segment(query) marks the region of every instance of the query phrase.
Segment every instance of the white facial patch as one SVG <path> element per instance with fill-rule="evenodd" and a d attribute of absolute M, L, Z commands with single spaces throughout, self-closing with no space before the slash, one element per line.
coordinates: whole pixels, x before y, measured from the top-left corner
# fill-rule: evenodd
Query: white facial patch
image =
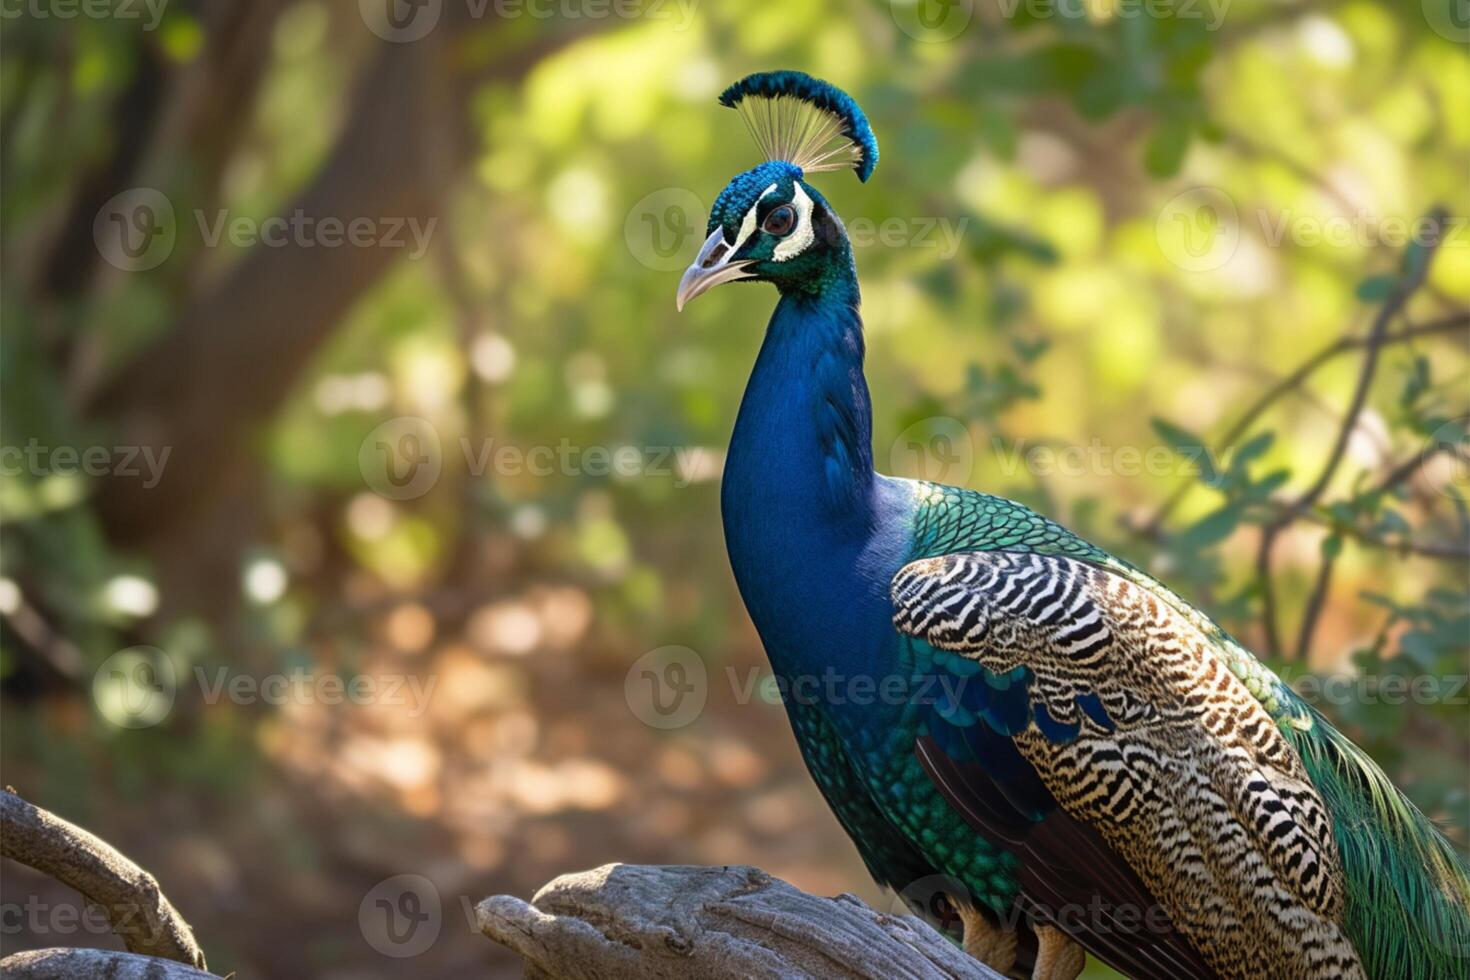
<path fill-rule="evenodd" d="M 757 227 L 757 212 L 760 202 L 766 196 L 777 190 L 778 184 L 772 183 L 759 196 L 745 215 L 735 241 L 731 247 L 730 254 L 736 253 L 754 233 Z"/>
<path fill-rule="evenodd" d="M 797 212 L 797 223 L 792 232 L 783 240 L 776 245 L 772 257 L 773 261 L 784 261 L 802 253 L 814 242 L 815 234 L 811 219 L 813 208 L 813 202 L 800 184 L 795 184 L 792 204 Z"/>

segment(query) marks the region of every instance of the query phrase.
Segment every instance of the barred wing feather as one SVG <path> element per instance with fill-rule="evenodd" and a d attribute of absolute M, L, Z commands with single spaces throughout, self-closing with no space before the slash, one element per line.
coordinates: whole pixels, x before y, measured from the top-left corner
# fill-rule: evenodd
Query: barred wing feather
<path fill-rule="evenodd" d="M 914 561 L 891 582 L 896 628 L 937 648 L 974 659 L 996 674 L 1025 667 L 1030 720 L 1012 739 L 1066 813 L 1097 830 L 1149 889 L 1177 928 L 1222 977 L 1353 978 L 1364 972 L 1342 925 L 1345 902 L 1344 876 L 1326 808 L 1296 753 L 1261 704 L 1229 669 L 1218 643 L 1144 584 L 1080 559 L 1027 553 L 971 552 Z"/>

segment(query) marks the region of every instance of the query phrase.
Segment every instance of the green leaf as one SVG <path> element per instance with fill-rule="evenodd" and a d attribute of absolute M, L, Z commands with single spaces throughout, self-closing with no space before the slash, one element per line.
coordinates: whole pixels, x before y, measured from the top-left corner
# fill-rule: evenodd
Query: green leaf
<path fill-rule="evenodd" d="M 1243 473 L 1249 463 L 1263 455 L 1273 443 L 1275 437 L 1274 432 L 1268 430 L 1253 438 L 1238 448 L 1233 455 L 1231 463 L 1231 471 Z"/>
<path fill-rule="evenodd" d="M 1290 477 L 1290 471 L 1286 469 L 1278 469 L 1269 473 L 1260 480 L 1251 485 L 1247 495 L 1254 500 L 1264 500 L 1287 483 Z"/>
<path fill-rule="evenodd" d="M 1361 281 L 1358 285 L 1355 292 L 1358 299 L 1365 303 L 1378 303 L 1387 300 L 1399 286 L 1399 278 L 1394 275 L 1377 275 Z"/>
<path fill-rule="evenodd" d="M 1187 430 L 1161 417 L 1152 417 L 1150 421 L 1153 428 L 1171 447 L 1177 450 L 1183 447 L 1193 448 L 1203 446 L 1202 440 Z"/>
<path fill-rule="evenodd" d="M 1321 550 L 1323 559 L 1329 561 L 1336 559 L 1341 553 L 1343 545 L 1343 539 L 1338 534 L 1332 534 L 1323 539 L 1321 546 Z"/>
<path fill-rule="evenodd" d="M 1193 130 L 1191 122 L 1181 119 L 1169 119 L 1156 128 L 1150 135 L 1144 149 L 1144 163 L 1146 171 L 1152 176 L 1158 178 L 1168 178 L 1178 173 L 1186 155 Z"/>
<path fill-rule="evenodd" d="M 1400 650 L 1402 655 L 1406 656 L 1425 669 L 1433 669 L 1439 652 L 1433 636 L 1429 633 L 1420 631 L 1412 631 L 1404 634 L 1400 642 Z"/>
<path fill-rule="evenodd" d="M 1205 548 L 1218 543 L 1231 535 L 1239 525 L 1244 511 L 1237 503 L 1230 503 L 1200 520 L 1184 532 L 1179 539 L 1182 546 L 1195 549 Z"/>
<path fill-rule="evenodd" d="M 1407 276 L 1416 277 L 1423 273 L 1422 265 L 1427 261 L 1428 253 L 1425 243 L 1422 238 L 1416 237 L 1406 248 L 1402 256 L 1400 267 L 1401 271 Z"/>
<path fill-rule="evenodd" d="M 1412 531 L 1409 523 L 1397 510 L 1385 509 L 1380 516 L 1378 527 L 1382 532 L 1407 535 Z"/>
<path fill-rule="evenodd" d="M 1178 455 L 1198 465 L 1200 480 L 1212 487 L 1217 487 L 1221 479 L 1212 454 L 1199 437 L 1179 426 L 1160 417 L 1152 417 L 1151 423 L 1156 432 Z"/>

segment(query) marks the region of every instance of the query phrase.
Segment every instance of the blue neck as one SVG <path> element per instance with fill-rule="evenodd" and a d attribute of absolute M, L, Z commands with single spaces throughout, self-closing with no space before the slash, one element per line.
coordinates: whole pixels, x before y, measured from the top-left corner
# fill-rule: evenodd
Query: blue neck
<path fill-rule="evenodd" d="M 886 569 L 900 546 L 874 548 L 879 530 L 892 527 L 890 495 L 874 472 L 871 447 L 871 406 L 863 369 L 864 348 L 855 275 L 848 272 L 814 295 L 784 294 L 773 314 L 741 405 L 725 466 L 721 499 L 727 546 L 742 596 L 778 672 L 805 669 L 799 658 L 819 655 L 842 631 L 859 629 L 859 605 L 886 621 Z M 885 553 L 881 562 L 873 559 L 875 549 Z"/>
<path fill-rule="evenodd" d="M 863 369 L 864 345 L 856 279 L 849 273 L 816 295 L 784 294 L 771 318 L 739 411 L 726 462 L 722 498 L 727 526 L 735 516 L 769 524 L 773 518 L 788 518 L 837 530 L 861 517 L 869 504 L 874 476 L 871 448 L 871 406 Z"/>

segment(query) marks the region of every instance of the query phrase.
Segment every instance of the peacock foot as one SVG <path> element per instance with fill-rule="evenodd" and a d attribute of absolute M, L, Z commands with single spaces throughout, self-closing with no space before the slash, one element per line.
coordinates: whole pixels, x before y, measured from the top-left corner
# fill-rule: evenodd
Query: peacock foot
<path fill-rule="evenodd" d="M 1032 980 L 1074 980 L 1081 972 L 1085 964 L 1085 953 L 1082 947 L 1062 931 L 1052 926 L 1038 924 L 1034 929 L 1039 943 Z"/>
<path fill-rule="evenodd" d="M 1015 930 L 991 923 L 982 913 L 961 903 L 956 903 L 963 925 L 963 947 L 968 954 L 1004 976 L 1010 974 L 1016 960 L 1017 938 Z"/>

